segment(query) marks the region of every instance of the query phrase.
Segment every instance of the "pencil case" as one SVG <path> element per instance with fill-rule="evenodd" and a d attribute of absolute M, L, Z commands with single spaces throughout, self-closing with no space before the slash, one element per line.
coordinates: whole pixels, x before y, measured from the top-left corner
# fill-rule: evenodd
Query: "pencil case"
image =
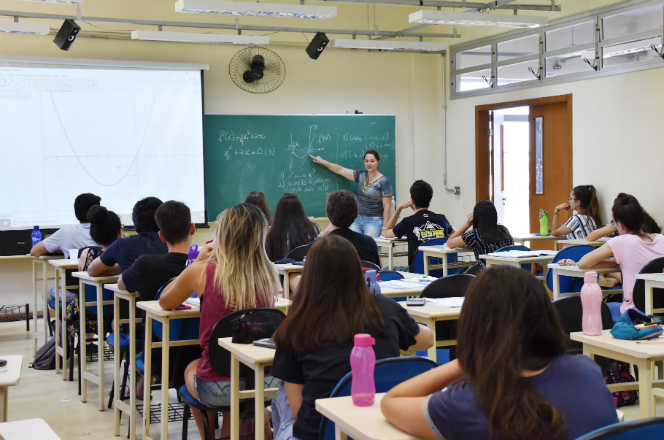
<path fill-rule="evenodd" d="M 635 309 L 629 309 L 623 313 L 611 329 L 611 333 L 616 339 L 631 340 L 641 340 L 654 338 L 664 333 L 664 328 L 660 325 L 652 325 L 661 323 L 659 318 L 655 318 L 651 315 L 647 315 Z"/>

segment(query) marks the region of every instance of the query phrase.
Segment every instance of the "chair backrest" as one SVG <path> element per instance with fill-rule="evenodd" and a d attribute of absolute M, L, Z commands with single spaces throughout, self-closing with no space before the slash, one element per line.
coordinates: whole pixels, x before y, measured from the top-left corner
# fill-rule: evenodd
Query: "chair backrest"
<path fill-rule="evenodd" d="M 404 278 L 402 274 L 396 271 L 384 270 L 379 272 L 381 281 L 385 281 L 400 280 Z"/>
<path fill-rule="evenodd" d="M 426 246 L 442 246 L 447 242 L 448 238 L 442 237 L 444 238 L 436 238 L 425 242 L 420 245 L 416 253 L 412 268 L 414 273 L 423 274 L 424 272 L 424 260 L 422 252 L 420 250 L 421 247 Z M 448 263 L 455 263 L 457 260 L 457 253 L 451 253 L 447 255 Z M 429 271 L 431 276 L 442 276 L 442 270 Z M 438 259 L 430 256 L 430 260 L 436 260 Z M 448 273 L 452 271 L 457 269 L 451 269 Z"/>
<path fill-rule="evenodd" d="M 84 284 L 85 294 L 85 302 L 92 302 L 97 300 L 97 296 L 96 287 L 88 284 Z M 105 288 L 102 291 L 102 297 L 103 301 L 112 301 L 115 293 Z M 91 306 L 86 306 L 86 311 L 93 314 L 97 314 L 97 305 Z M 104 316 L 110 316 L 109 314 L 111 310 L 112 305 L 103 305 L 103 310 Z"/>
<path fill-rule="evenodd" d="M 362 267 L 365 268 L 374 269 L 378 272 L 379 272 L 381 268 L 377 265 L 376 264 L 365 260 L 361 260 Z"/>
<path fill-rule="evenodd" d="M 637 279 L 633 291 L 633 301 L 635 306 L 640 310 L 645 311 L 645 281 Z M 664 257 L 660 257 L 649 262 L 640 271 L 641 274 L 657 273 L 662 273 L 664 266 Z M 664 289 L 654 289 L 653 296 L 653 309 L 664 308 Z"/>
<path fill-rule="evenodd" d="M 432 282 L 423 289 L 419 297 L 422 298 L 437 298 L 460 297 L 464 297 L 467 290 L 475 278 L 475 276 L 468 274 L 455 274 L 444 277 Z"/>
<path fill-rule="evenodd" d="M 200 318 L 190 318 L 186 319 L 180 319 L 170 320 L 169 327 L 169 337 L 170 341 L 189 340 L 194 340 L 199 338 Z M 159 339 L 163 339 L 162 333 L 163 331 L 162 324 L 154 319 L 153 321 L 153 332 Z M 165 283 L 158 291 L 155 300 L 159 299 L 163 291 L 176 277 L 173 277 Z"/>
<path fill-rule="evenodd" d="M 652 418 L 619 423 L 598 429 L 579 438 L 576 440 L 657 440 L 662 438 L 662 433 L 664 429 L 664 417 Z"/>
<path fill-rule="evenodd" d="M 395 386 L 403 382 L 437 367 L 438 365 L 432 360 L 428 358 L 416 356 L 402 356 L 404 357 L 388 358 L 376 361 L 374 373 L 374 377 L 376 388 L 376 393 L 383 393 L 387 392 Z M 342 397 L 351 395 L 352 372 L 348 372 L 337 384 L 329 397 Z M 333 440 L 335 437 L 335 424 L 323 416 L 319 432 L 319 440 Z"/>
<path fill-rule="evenodd" d="M 551 263 L 556 263 L 563 259 L 571 259 L 577 262 L 585 255 L 596 249 L 594 247 L 587 245 L 576 245 L 566 247 L 559 251 L 552 260 Z M 559 281 L 560 293 L 580 292 L 581 288 L 583 285 L 583 278 L 560 276 Z M 552 271 L 548 270 L 546 272 L 546 283 L 550 290 L 553 290 L 553 275 Z"/>
<path fill-rule="evenodd" d="M 509 245 L 498 249 L 493 252 L 507 252 L 512 250 L 525 251 L 529 251 L 531 250 L 527 247 L 523 245 Z M 527 263 L 520 266 L 526 271 L 530 272 L 531 268 L 531 263 Z"/>
<path fill-rule="evenodd" d="M 280 310 L 269 308 L 255 308 L 253 309 L 246 309 L 233 312 L 222 317 L 215 325 L 211 333 L 208 347 L 209 361 L 214 371 L 220 375 L 225 376 L 230 376 L 231 360 L 230 353 L 225 349 L 219 346 L 218 339 L 232 336 L 232 321 L 236 318 L 247 312 L 252 311 L 259 314 L 273 314 L 279 316 L 283 320 L 286 315 Z"/>
<path fill-rule="evenodd" d="M 302 261 L 307 254 L 312 244 L 310 243 L 311 244 L 302 245 L 295 248 L 291 250 L 288 254 L 286 258 L 289 258 L 298 261 Z"/>

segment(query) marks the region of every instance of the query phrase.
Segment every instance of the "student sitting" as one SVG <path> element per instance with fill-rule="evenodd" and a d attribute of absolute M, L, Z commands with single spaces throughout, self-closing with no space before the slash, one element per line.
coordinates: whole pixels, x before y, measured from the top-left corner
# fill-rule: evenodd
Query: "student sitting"
<path fill-rule="evenodd" d="M 418 325 L 397 302 L 380 295 L 371 295 L 365 283 L 359 258 L 353 246 L 348 241 L 336 236 L 327 236 L 318 240 L 309 251 L 301 281 L 288 314 L 273 336 L 277 349 L 271 371 L 272 375 L 284 381 L 272 402 L 273 422 L 276 440 L 300 439 L 305 440 L 317 440 L 322 416 L 315 410 L 315 400 L 328 397 L 339 380 L 350 371 L 350 354 L 354 345 L 354 334 L 369 333 L 377 341 L 373 348 L 377 359 L 396 357 L 411 346 L 418 350 L 428 349 L 434 343 L 432 333 L 427 327 Z"/>
<path fill-rule="evenodd" d="M 455 231 L 445 216 L 428 210 L 433 194 L 433 189 L 430 184 L 422 180 L 418 180 L 411 185 L 410 190 L 411 199 L 399 205 L 384 229 L 382 235 L 388 238 L 407 236 L 408 242 L 408 263 L 410 272 L 414 272 L 413 266 L 417 252 L 419 246 L 425 242 L 437 238 L 445 238 Z M 410 207 L 416 213 L 403 219 L 400 223 L 396 224 L 402 210 Z"/>
<path fill-rule="evenodd" d="M 371 237 L 351 230 L 350 227 L 359 213 L 359 206 L 357 198 L 352 192 L 345 190 L 341 190 L 327 195 L 326 215 L 331 223 L 322 235 L 333 235 L 342 237 L 349 241 L 355 248 L 361 260 L 367 261 L 375 264 L 379 267 L 382 267 L 375 240 Z"/>
<path fill-rule="evenodd" d="M 515 267 L 498 265 L 482 272 L 467 291 L 458 326 L 458 359 L 443 365 L 394 387 L 382 399 L 381 410 L 388 421 L 407 433 L 422 438 L 456 440 L 481 440 L 498 439 L 527 440 L 538 439 L 573 440 L 596 429 L 618 422 L 614 402 L 598 366 L 593 360 L 583 355 L 570 356 L 565 354 L 567 338 L 561 326 L 560 320 L 541 282 L 527 272 Z"/>
<path fill-rule="evenodd" d="M 468 271 L 469 273 L 482 271 L 485 267 L 485 261 L 479 258 L 480 255 L 486 255 L 500 248 L 514 244 L 512 237 L 506 227 L 497 223 L 497 212 L 492 202 L 485 200 L 475 204 L 473 213 L 467 215 L 468 219 L 460 229 L 452 234 L 446 244 L 451 248 L 469 246 L 473 248 L 477 264 Z M 468 231 L 471 225 L 473 229 Z"/>
<path fill-rule="evenodd" d="M 645 265 L 654 259 L 664 256 L 664 237 L 660 234 L 643 233 L 642 227 L 644 220 L 644 211 L 636 198 L 628 194 L 620 193 L 613 204 L 612 210 L 613 218 L 620 235 L 613 238 L 599 248 L 587 254 L 579 261 L 578 266 L 583 269 L 615 267 L 619 265 L 622 273 L 623 281 L 623 302 L 620 308 L 620 313 L 624 313 L 628 308 L 634 308 L 632 295 L 636 280 L 636 276 Z M 614 260 L 605 260 L 613 255 Z"/>
<path fill-rule="evenodd" d="M 291 193 L 285 193 L 279 200 L 276 207 L 272 224 L 266 237 L 265 246 L 268 257 L 271 261 L 275 261 L 285 258 L 291 250 L 299 246 L 305 245 L 314 241 L 319 237 L 321 232 L 319 226 L 309 220 L 306 215 L 304 208 L 299 198 L 295 195 Z"/>
<path fill-rule="evenodd" d="M 69 249 L 79 249 L 91 246 L 96 246 L 97 244 L 90 235 L 90 224 L 87 218 L 88 212 L 92 206 L 99 205 L 101 198 L 91 193 L 84 193 L 76 197 L 74 205 L 74 212 L 80 224 L 75 226 L 62 228 L 32 247 L 30 255 L 36 257 L 61 250 L 65 258 L 70 258 Z M 47 293 L 47 303 L 55 299 L 55 286 L 50 286 Z M 66 292 L 66 301 L 69 302 L 76 298 L 77 294 L 70 292 Z"/>
<path fill-rule="evenodd" d="M 591 232 L 597 229 L 598 225 L 602 224 L 596 191 L 594 185 L 581 185 L 575 187 L 571 192 L 567 203 L 561 204 L 555 207 L 552 222 L 552 235 L 557 236 L 565 235 L 567 239 L 586 239 Z M 558 215 L 560 210 L 575 211 L 578 213 L 570 217 L 564 225 L 560 225 L 559 217 Z"/>
<path fill-rule="evenodd" d="M 139 256 L 146 254 L 164 254 L 168 252 L 167 245 L 159 239 L 159 228 L 154 218 L 155 212 L 163 202 L 155 197 L 147 197 L 136 203 L 133 209 L 132 218 L 137 234 L 120 239 L 114 243 L 99 257 L 92 262 L 88 269 L 88 274 L 94 276 L 111 275 L 121 273 L 130 267 Z"/>
<path fill-rule="evenodd" d="M 272 215 L 266 199 L 265 194 L 261 191 L 251 191 L 246 197 L 243 203 L 248 203 L 257 206 L 262 212 L 266 218 L 269 227 L 272 223 Z"/>
<path fill-rule="evenodd" d="M 211 332 L 218 320 L 231 312 L 243 309 L 261 307 L 273 307 L 278 284 L 275 271 L 264 250 L 264 240 L 268 224 L 261 211 L 255 205 L 241 204 L 226 209 L 218 216 L 215 232 L 215 244 L 204 246 L 195 262 L 184 270 L 163 292 L 159 302 L 164 309 L 175 309 L 194 292 L 201 297 L 200 344 L 203 349 L 202 357 L 190 363 L 185 370 L 185 379 L 188 391 L 200 401 L 212 406 L 230 406 L 230 378 L 218 375 L 210 366 L 208 345 Z M 230 413 L 223 413 L 223 424 L 220 437 L 228 437 L 230 433 Z M 200 412 L 191 408 L 202 438 L 204 438 L 203 420 Z M 269 376 L 265 378 L 265 389 L 276 385 L 274 379 Z M 210 435 L 214 438 L 214 423 L 210 423 Z M 213 420 L 215 413 L 209 413 L 209 420 Z"/>
<path fill-rule="evenodd" d="M 168 254 L 148 254 L 138 257 L 132 265 L 124 271 L 118 280 L 118 287 L 133 292 L 139 292 L 139 301 L 151 301 L 155 299 L 159 290 L 168 280 L 179 275 L 185 268 L 195 226 L 191 221 L 190 209 L 183 203 L 175 201 L 168 201 L 157 208 L 154 218 L 159 228 L 158 235 L 161 241 L 167 244 Z M 200 357 L 201 353 L 199 348 L 195 346 L 181 347 L 180 357 L 185 359 L 192 360 Z M 161 349 L 154 349 L 152 353 L 153 365 L 153 371 L 161 371 Z M 176 374 L 176 388 L 184 384 L 184 369 Z M 137 388 L 137 397 L 141 397 L 143 393 L 142 381 Z M 146 313 L 142 310 L 143 322 L 146 322 Z M 175 361 L 175 357 L 171 356 L 171 361 Z M 183 365 L 182 358 L 178 364 Z"/>

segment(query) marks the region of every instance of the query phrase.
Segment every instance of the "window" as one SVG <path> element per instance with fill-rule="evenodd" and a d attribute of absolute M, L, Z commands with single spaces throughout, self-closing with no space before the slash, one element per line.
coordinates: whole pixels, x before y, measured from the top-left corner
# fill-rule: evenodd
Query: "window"
<path fill-rule="evenodd" d="M 491 81 L 491 68 L 479 71 L 466 73 L 467 74 L 456 75 L 456 92 L 463 92 L 487 88 L 491 88 L 487 81 Z"/>
<path fill-rule="evenodd" d="M 654 37 L 625 43 L 621 43 L 609 46 L 604 46 L 602 53 L 604 67 L 608 67 L 656 59 L 657 55 L 652 48 L 653 44 L 660 52 L 662 45 L 662 37 Z"/>
<path fill-rule="evenodd" d="M 546 32 L 545 35 L 546 51 L 552 51 L 565 48 L 592 43 L 594 42 L 595 34 L 595 21 L 589 21 L 583 23 Z"/>
<path fill-rule="evenodd" d="M 539 59 L 526 62 L 504 66 L 497 69 L 498 82 L 497 85 L 500 86 L 512 84 L 525 81 L 537 80 L 538 78 L 534 75 L 539 75 Z M 529 68 L 533 70 L 533 74 L 529 69 Z"/>
<path fill-rule="evenodd" d="M 455 58 L 456 64 L 455 69 L 459 70 L 491 63 L 492 61 L 492 56 L 491 45 L 475 48 L 474 49 L 458 53 L 457 53 Z"/>
<path fill-rule="evenodd" d="M 663 10 L 662 4 L 659 4 L 614 15 L 607 16 L 602 19 L 603 29 L 603 39 L 605 40 L 650 31 L 656 31 L 661 30 L 663 23 Z"/>
<path fill-rule="evenodd" d="M 497 44 L 497 62 L 530 55 L 535 55 L 539 53 L 539 35 L 535 34 L 527 37 L 502 42 Z"/>
<path fill-rule="evenodd" d="M 595 49 L 590 50 L 568 53 L 556 56 L 548 57 L 545 59 L 546 71 L 546 77 L 549 78 L 562 75 L 594 70 L 588 63 L 583 60 L 587 59 L 592 63 L 594 62 L 595 54 Z"/>

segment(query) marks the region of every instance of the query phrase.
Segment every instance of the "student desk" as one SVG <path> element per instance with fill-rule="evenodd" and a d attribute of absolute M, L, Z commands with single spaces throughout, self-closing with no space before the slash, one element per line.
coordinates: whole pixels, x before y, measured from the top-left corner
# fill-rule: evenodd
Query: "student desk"
<path fill-rule="evenodd" d="M 136 340 L 138 335 L 136 333 L 136 324 L 143 319 L 137 319 L 135 314 L 136 300 L 139 295 L 137 292 L 131 292 L 118 288 L 117 284 L 107 284 L 106 288 L 114 292 L 114 324 L 113 328 L 114 340 L 114 388 L 115 396 L 114 405 L 115 427 L 114 436 L 120 436 L 120 425 L 121 411 L 125 412 L 129 418 L 129 436 L 130 440 L 135 440 L 136 436 L 136 422 L 135 418 L 136 410 Z M 127 362 L 129 362 L 129 404 L 120 399 L 121 391 L 120 360 L 120 324 L 129 324 L 129 349 Z M 120 300 L 126 300 L 129 304 L 129 319 L 120 319 Z"/>
<path fill-rule="evenodd" d="M 387 297 L 394 298 L 404 297 L 409 296 L 419 296 L 422 290 L 429 284 L 415 285 L 411 288 L 403 289 L 398 289 L 386 287 L 383 287 L 379 281 L 379 286 L 381 286 L 381 294 Z"/>
<path fill-rule="evenodd" d="M 219 345 L 229 351 L 231 355 L 231 429 L 230 440 L 239 440 L 239 402 L 241 398 L 247 398 L 253 396 L 255 400 L 255 429 L 254 434 L 256 440 L 264 440 L 264 411 L 264 397 L 276 394 L 277 388 L 264 389 L 264 368 L 272 365 L 276 350 L 269 348 L 256 346 L 252 344 L 240 344 L 232 343 L 232 338 L 219 338 Z M 255 371 L 255 390 L 239 391 L 240 369 L 240 361 Z"/>
<path fill-rule="evenodd" d="M 508 265 L 520 268 L 522 264 L 534 263 L 538 263 L 544 265 L 548 264 L 553 260 L 554 256 L 552 255 L 516 258 L 514 257 L 503 257 L 495 256 L 483 255 L 479 258 L 485 259 L 485 263 L 487 268 L 493 265 L 501 264 Z"/>
<path fill-rule="evenodd" d="M 443 272 L 443 276 L 448 276 L 448 268 L 467 267 L 473 265 L 475 261 L 452 263 L 448 263 L 447 258 L 447 254 L 453 253 L 472 252 L 472 248 L 466 246 L 458 248 L 450 248 L 446 246 L 423 246 L 417 249 L 423 253 L 424 265 L 424 276 L 429 276 L 429 270 L 437 268 L 442 268 Z M 436 257 L 442 259 L 442 264 L 436 265 L 429 265 L 429 257 Z"/>
<path fill-rule="evenodd" d="M 562 297 L 573 296 L 578 295 L 578 293 L 566 293 L 562 294 L 560 293 L 559 278 L 561 276 L 568 276 L 572 277 L 583 278 L 586 272 L 593 271 L 600 274 L 616 272 L 620 269 L 618 267 L 608 268 L 601 268 L 581 269 L 577 266 L 560 266 L 557 264 L 549 264 L 548 269 L 552 271 L 553 287 L 553 300 L 556 300 Z M 621 293 L 617 289 L 610 292 L 613 293 Z"/>
<path fill-rule="evenodd" d="M 288 311 L 292 303 L 292 301 L 288 299 L 283 298 L 275 297 L 275 303 L 274 308 L 279 310 L 288 315 Z"/>
<path fill-rule="evenodd" d="M 154 301 L 140 301 L 136 303 L 137 307 L 145 311 L 147 321 L 145 327 L 145 345 L 143 356 L 146 378 L 144 382 L 144 408 L 143 421 L 144 429 L 143 440 L 150 439 L 150 422 L 151 418 L 150 403 L 150 392 L 151 382 L 149 378 L 151 370 L 151 348 L 162 347 L 162 371 L 161 376 L 162 380 L 161 393 L 162 402 L 161 407 L 161 439 L 168 439 L 168 395 L 169 367 L 169 351 L 171 346 L 199 345 L 198 339 L 176 341 L 170 342 L 170 320 L 175 319 L 200 318 L 200 310 L 197 306 L 186 310 L 163 310 L 158 301 Z M 162 324 L 162 342 L 152 342 L 153 326 L 154 319 Z"/>
<path fill-rule="evenodd" d="M 568 246 L 577 245 L 587 245 L 595 247 L 599 247 L 609 241 L 609 238 L 601 238 L 596 241 L 588 241 L 584 239 L 566 239 L 557 241 L 559 246 L 560 244 L 563 248 Z"/>
<path fill-rule="evenodd" d="M 34 418 L 36 419 L 31 419 L 9 422 L 0 424 L 0 436 L 6 440 L 24 440 L 29 439 L 52 440 L 60 440 L 60 438 L 43 419 Z"/>
<path fill-rule="evenodd" d="M 113 304 L 113 301 L 103 301 L 103 292 L 104 284 L 113 283 L 119 278 L 119 275 L 112 275 L 96 277 L 88 275 L 87 271 L 71 273 L 75 278 L 79 278 L 79 294 L 80 322 L 79 364 L 81 381 L 82 399 L 83 404 L 87 402 L 87 385 L 89 381 L 98 385 L 99 391 L 99 410 L 104 412 L 105 408 L 104 402 L 105 400 L 104 383 L 104 346 L 105 342 L 103 306 Z M 97 306 L 98 364 L 98 372 L 96 375 L 87 371 L 86 340 L 86 330 L 85 309 L 88 306 Z M 96 292 L 96 301 L 92 302 L 86 302 L 85 297 L 85 285 L 90 285 L 94 287 Z"/>
<path fill-rule="evenodd" d="M 0 373 L 0 422 L 6 422 L 8 417 L 8 387 L 18 385 L 20 381 L 23 356 L 19 355 L 1 355 L 0 359 L 4 359 L 8 362 L 4 367 L 0 367 L 3 370 L 8 370 Z"/>
<path fill-rule="evenodd" d="M 289 277 L 290 273 L 299 273 L 303 271 L 304 267 L 303 265 L 285 264 L 274 264 L 278 274 L 284 276 L 283 287 L 283 294 L 285 299 L 289 299 L 290 294 Z"/>
<path fill-rule="evenodd" d="M 636 279 L 644 280 L 645 284 L 645 313 L 649 315 L 655 313 L 660 313 L 664 312 L 664 309 L 657 309 L 653 310 L 653 294 L 655 288 L 664 288 L 664 273 L 654 273 L 652 274 L 637 274 Z"/>
<path fill-rule="evenodd" d="M 554 240 L 554 250 L 558 250 L 558 246 L 559 240 L 565 239 L 565 236 L 559 236 L 545 235 L 545 236 L 538 234 L 526 234 L 528 235 L 514 236 L 513 239 L 515 245 L 525 245 L 526 242 L 532 243 L 534 241 L 539 241 Z"/>
<path fill-rule="evenodd" d="M 39 257 L 30 257 L 32 260 L 33 287 L 33 306 L 34 328 L 33 334 L 34 342 L 34 352 L 36 353 L 38 346 L 38 340 L 44 344 L 48 341 L 49 337 L 48 329 L 49 315 L 47 300 L 47 281 L 56 279 L 53 277 L 48 277 L 48 261 L 54 259 L 62 259 L 62 256 L 43 255 Z M 42 280 L 43 292 L 42 302 L 43 308 L 43 334 L 39 333 L 38 326 L 38 301 L 37 282 Z M 41 264 L 41 277 L 38 276 L 38 268 Z"/>
<path fill-rule="evenodd" d="M 461 308 L 449 308 L 426 302 L 424 306 L 407 306 L 405 301 L 398 303 L 406 309 L 408 313 L 417 323 L 425 325 L 432 331 L 435 345 L 428 349 L 428 356 L 437 363 L 437 358 L 436 349 L 439 347 L 447 347 L 456 345 L 456 340 L 437 340 L 436 333 L 436 321 L 450 321 L 459 319 Z"/>
<path fill-rule="evenodd" d="M 382 252 L 378 255 L 388 257 L 388 269 L 393 271 L 393 257 L 407 256 L 409 252 L 399 252 L 395 253 L 393 249 L 397 246 L 407 246 L 408 244 L 407 240 L 403 238 L 391 238 L 380 237 L 374 239 L 379 247 L 387 247 L 387 254 Z"/>
<path fill-rule="evenodd" d="M 335 423 L 335 440 L 346 440 L 350 437 L 356 440 L 414 440 L 419 438 L 402 431 L 387 421 L 380 410 L 380 404 L 385 393 L 376 394 L 373 406 L 359 407 L 354 405 L 351 396 L 321 399 L 315 401 L 317 411 Z"/>
<path fill-rule="evenodd" d="M 616 339 L 610 334 L 610 330 L 604 330 L 601 336 L 587 336 L 580 332 L 570 333 L 571 340 L 583 343 L 583 353 L 591 358 L 597 355 L 603 356 L 636 365 L 639 370 L 639 382 L 606 385 L 613 392 L 627 390 L 639 390 L 640 419 L 654 417 L 655 412 L 654 395 L 664 396 L 664 380 L 654 380 L 653 375 L 657 373 L 652 367 L 654 361 L 664 360 L 664 343 L 640 343 L 633 341 Z"/>
<path fill-rule="evenodd" d="M 58 259 L 56 260 L 50 260 L 47 262 L 55 268 L 55 319 L 56 325 L 61 324 L 61 332 L 56 329 L 55 333 L 56 343 L 56 374 L 60 373 L 60 363 L 62 363 L 62 368 L 63 380 L 67 380 L 67 344 L 59 339 L 62 332 L 62 337 L 66 339 L 66 325 L 64 319 L 66 311 L 66 289 L 70 287 L 76 288 L 78 286 L 66 286 L 66 270 L 78 269 L 78 260 L 64 259 Z M 60 283 L 62 283 L 62 294 L 60 297 Z M 60 356 L 60 362 L 58 362 L 58 356 Z"/>

